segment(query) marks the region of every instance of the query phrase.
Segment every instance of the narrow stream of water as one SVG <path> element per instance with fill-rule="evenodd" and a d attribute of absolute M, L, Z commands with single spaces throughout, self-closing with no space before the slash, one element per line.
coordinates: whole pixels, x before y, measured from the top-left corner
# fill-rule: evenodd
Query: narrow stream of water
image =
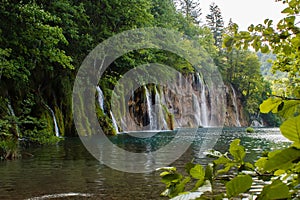
<path fill-rule="evenodd" d="M 115 199 L 126 200 L 143 199 L 164 199 L 158 196 L 164 190 L 164 185 L 160 182 L 159 173 L 155 172 L 141 174 L 127 173 L 114 170 L 102 164 L 90 155 L 82 144 L 79 138 L 68 138 L 54 146 L 46 146 L 31 148 L 25 150 L 35 156 L 12 161 L 0 161 L 0 199 L 32 199 L 36 200 L 41 199 Z M 228 147 L 229 143 L 236 138 L 240 138 L 242 144 L 247 148 L 247 160 L 255 160 L 263 151 L 277 149 L 288 145 L 287 140 L 279 134 L 279 129 L 256 129 L 256 133 L 246 134 L 243 128 L 229 128 L 224 130 L 214 148 L 224 152 Z M 130 137 L 126 134 L 115 136 L 110 139 L 120 146 L 135 152 L 147 151 L 155 149 L 155 145 L 162 145 L 161 141 L 167 140 L 173 137 L 171 132 L 154 137 L 152 142 L 150 137 L 147 142 L 135 141 L 134 137 Z M 176 161 L 172 164 L 180 169 L 188 162 L 194 158 L 196 162 L 206 164 L 210 159 L 197 157 L 201 145 L 203 140 L 200 133 L 205 129 L 199 129 L 193 143 L 187 151 Z M 181 138 L 184 140 L 189 138 Z"/>

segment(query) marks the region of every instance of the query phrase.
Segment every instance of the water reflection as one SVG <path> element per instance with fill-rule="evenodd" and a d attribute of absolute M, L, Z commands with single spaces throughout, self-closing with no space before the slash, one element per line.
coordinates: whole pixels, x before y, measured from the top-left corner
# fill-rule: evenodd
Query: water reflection
<path fill-rule="evenodd" d="M 69 138 L 55 146 L 45 146 L 37 148 L 31 148 L 27 151 L 35 156 L 31 158 L 25 158 L 20 160 L 0 162 L 0 199 L 25 199 L 47 195 L 63 195 L 55 197 L 61 199 L 84 199 L 89 197 L 83 195 L 91 195 L 89 199 L 160 199 L 159 195 L 165 186 L 160 181 L 158 172 L 145 173 L 139 174 L 122 172 L 114 170 L 102 164 L 90 155 L 78 138 Z M 231 141 L 236 138 L 240 138 L 242 144 L 247 148 L 247 160 L 255 160 L 264 151 L 276 149 L 290 144 L 285 138 L 281 136 L 278 129 L 256 129 L 256 133 L 246 134 L 242 128 L 236 129 L 224 129 L 222 134 L 215 145 L 215 149 L 223 152 L 226 151 Z M 145 161 L 145 166 L 152 166 L 154 162 L 158 163 L 163 161 L 166 156 L 164 153 L 159 154 L 159 159 L 153 159 L 152 152 L 164 144 L 175 137 L 173 133 L 165 133 L 151 139 L 143 140 L 135 140 L 135 138 L 122 135 L 110 139 L 121 148 L 124 148 L 133 152 L 146 152 L 150 153 Z M 190 161 L 194 158 L 196 162 L 204 164 L 212 160 L 205 158 L 200 158 L 199 153 L 204 140 L 207 135 L 203 134 L 203 130 L 199 129 L 192 144 L 182 156 L 172 164 L 176 166 L 179 170 L 183 170 L 184 164 Z M 120 156 L 115 153 L 114 149 L 107 149 L 109 151 L 99 156 L 105 159 L 105 154 L 109 153 L 113 159 L 120 159 Z M 175 143 L 175 147 L 180 146 L 183 141 L 192 141 L 188 134 L 187 134 Z M 132 162 L 140 162 L 124 156 L 122 160 L 125 165 L 128 160 Z"/>

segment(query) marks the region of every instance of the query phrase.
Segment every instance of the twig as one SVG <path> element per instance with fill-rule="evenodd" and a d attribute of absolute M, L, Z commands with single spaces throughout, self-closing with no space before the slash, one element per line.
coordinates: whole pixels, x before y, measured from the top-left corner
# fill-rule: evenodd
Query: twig
<path fill-rule="evenodd" d="M 280 98 L 284 100 L 291 100 L 300 101 L 300 98 L 297 98 L 285 97 L 277 95 L 272 95 L 272 97 L 275 97 Z"/>

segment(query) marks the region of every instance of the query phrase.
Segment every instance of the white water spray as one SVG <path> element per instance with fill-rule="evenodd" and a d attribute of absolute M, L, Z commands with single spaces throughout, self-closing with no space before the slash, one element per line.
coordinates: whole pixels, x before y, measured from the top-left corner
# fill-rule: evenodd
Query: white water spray
<path fill-rule="evenodd" d="M 96 88 L 98 96 L 98 103 L 102 111 L 104 111 L 104 96 L 102 91 L 100 87 L 98 85 Z"/>
<path fill-rule="evenodd" d="M 60 137 L 59 127 L 58 126 L 55 114 L 53 110 L 47 105 L 45 103 L 45 105 L 50 112 L 52 116 L 54 125 L 55 135 L 58 137 Z"/>
<path fill-rule="evenodd" d="M 231 89 L 233 94 L 233 100 L 232 98 L 234 109 L 235 107 L 236 117 L 236 124 L 238 127 L 242 127 L 241 126 L 239 119 L 239 112 L 236 99 L 237 99 L 236 93 L 232 85 L 230 84 Z"/>
<path fill-rule="evenodd" d="M 151 92 L 150 94 L 146 86 L 144 86 L 145 92 L 146 101 L 148 113 L 149 119 L 149 130 L 155 130 L 157 129 L 156 124 L 157 124 L 156 122 L 156 118 L 155 114 L 157 113 L 153 112 L 152 107 L 152 103 Z"/>
<path fill-rule="evenodd" d="M 12 107 L 9 101 L 8 104 L 8 108 L 11 115 L 12 116 L 15 118 L 16 116 Z M 19 129 L 17 122 L 15 125 L 16 131 L 18 138 L 20 136 L 20 132 Z"/>
<path fill-rule="evenodd" d="M 118 134 L 119 132 L 119 131 L 117 123 L 115 118 L 111 110 L 110 113 L 112 120 L 114 128 L 115 129 Z"/>

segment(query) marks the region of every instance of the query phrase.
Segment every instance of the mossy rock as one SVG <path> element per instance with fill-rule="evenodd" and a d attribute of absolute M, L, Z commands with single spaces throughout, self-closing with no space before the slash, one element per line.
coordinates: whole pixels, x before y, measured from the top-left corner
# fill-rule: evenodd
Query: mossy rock
<path fill-rule="evenodd" d="M 254 133 L 255 131 L 253 127 L 247 127 L 246 130 L 247 133 Z"/>

